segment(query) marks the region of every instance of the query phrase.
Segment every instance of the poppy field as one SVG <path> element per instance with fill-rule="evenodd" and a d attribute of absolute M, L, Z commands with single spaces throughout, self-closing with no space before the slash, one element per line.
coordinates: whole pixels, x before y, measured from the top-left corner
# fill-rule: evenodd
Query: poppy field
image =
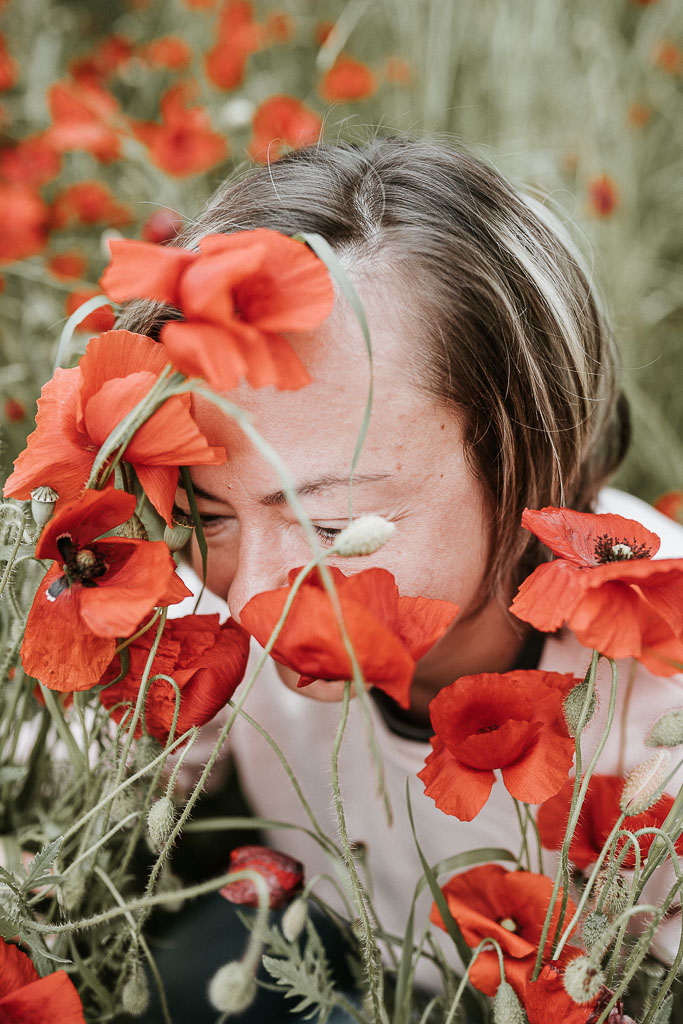
<path fill-rule="evenodd" d="M 391 571 L 353 566 L 389 542 L 395 526 L 379 516 L 358 516 L 324 545 L 301 507 L 290 471 L 230 395 L 239 383 L 284 393 L 309 387 L 312 372 L 287 340 L 324 323 L 340 290 L 350 298 L 371 353 L 361 302 L 329 245 L 318 234 L 288 236 L 263 228 L 208 234 L 185 248 L 173 245 L 224 179 L 322 139 L 360 141 L 375 134 L 444 135 L 483 154 L 576 223 L 613 317 L 633 414 L 634 444 L 617 482 L 683 523 L 683 413 L 680 400 L 680 232 L 682 38 L 674 0 L 621 0 L 611 5 L 538 1 L 517 9 L 432 0 L 424 4 L 237 0 L 118 0 L 110 5 L 5 0 L 0 41 L 0 209 L 2 482 L 0 522 L 0 1019 L 77 1024 L 143 1018 L 153 1001 L 164 1024 L 177 1020 L 157 964 L 158 919 L 171 928 L 173 911 L 211 893 L 253 911 L 241 958 L 226 961 L 211 978 L 207 999 L 221 1023 L 249 1008 L 266 973 L 299 1010 L 323 1022 L 336 1010 L 363 1024 L 549 1024 L 676 1024 L 681 1021 L 683 789 L 678 790 L 683 728 L 683 564 L 653 530 L 629 517 L 559 508 L 527 509 L 519 526 L 542 544 L 547 557 L 521 584 L 509 611 L 539 633 L 573 637 L 582 671 L 538 667 L 462 676 L 441 689 L 430 705 L 431 744 L 402 808 L 391 804 L 368 689 L 407 709 L 416 665 L 459 619 L 457 604 L 400 591 Z M 285 851 L 229 840 L 244 821 L 200 814 L 232 728 L 250 721 L 246 703 L 270 656 L 298 676 L 297 688 L 343 684 L 324 780 L 335 828 L 324 825 L 289 761 L 293 754 L 265 735 L 306 825 L 255 821 L 258 828 L 305 831 L 327 862 L 334 883 Z M 234 620 L 199 607 L 207 576 L 206 518 L 199 514 L 190 469 L 225 465 L 228 454 L 198 422 L 198 399 L 234 422 L 273 468 L 310 547 L 310 560 L 291 569 L 284 585 L 255 594 Z M 362 852 L 350 833 L 340 768 L 350 715 L 364 737 L 377 816 L 402 822 L 416 863 L 399 935 L 381 926 Z M 195 830 L 226 850 L 222 871 L 187 882 L 173 859 L 181 841 Z M 356 981 L 354 995 L 337 986 L 310 909 L 313 901 L 344 936 Z M 445 837 L 494 815 L 503 798 L 519 830 L 479 848 L 454 853 Z M 440 860 L 431 859 L 418 823 L 427 812 L 445 828 Z M 653 687 L 652 721 L 623 724 L 638 688 Z M 150 310 L 149 335 L 125 319 L 129 302 Z M 183 553 L 193 543 L 200 579 L 191 580 Z M 425 962 L 439 984 L 422 984 Z M 172 311 L 153 329 L 159 308 Z"/>

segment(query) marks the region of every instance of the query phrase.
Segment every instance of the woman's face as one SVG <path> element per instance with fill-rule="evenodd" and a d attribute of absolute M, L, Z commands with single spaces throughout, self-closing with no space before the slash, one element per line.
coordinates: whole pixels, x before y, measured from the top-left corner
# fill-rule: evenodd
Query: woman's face
<path fill-rule="evenodd" d="M 487 509 L 479 487 L 465 461 L 459 419 L 411 382 L 416 347 L 421 344 L 413 318 L 398 291 L 374 289 L 363 297 L 372 337 L 374 365 L 374 398 L 370 424 L 354 478 L 352 493 L 353 515 L 375 514 L 397 526 L 390 540 L 376 554 L 351 559 L 331 557 L 328 562 L 347 573 L 380 566 L 394 574 L 400 594 L 450 600 L 461 607 L 459 621 L 478 605 L 488 549 Z M 293 346 L 312 377 L 311 385 L 296 391 L 255 390 L 243 384 L 228 397 L 250 415 L 256 428 L 281 457 L 295 481 L 302 506 L 313 523 L 322 547 L 331 547 L 336 533 L 348 523 L 350 466 L 365 410 L 369 380 L 368 360 L 362 334 L 352 312 L 339 300 L 332 314 L 318 331 L 293 339 Z M 196 418 L 211 443 L 225 446 L 228 456 L 226 465 L 191 469 L 209 550 L 208 587 L 227 601 L 236 619 L 246 602 L 257 593 L 286 585 L 289 571 L 308 562 L 312 554 L 304 531 L 284 496 L 276 472 L 241 431 L 240 427 L 204 398 L 196 401 Z M 319 683 L 305 689 L 307 694 L 329 699 L 334 693 L 329 684 Z M 437 647 L 448 652 L 448 636 Z M 188 508 L 181 491 L 178 504 Z M 195 545 L 195 568 L 201 565 Z"/>

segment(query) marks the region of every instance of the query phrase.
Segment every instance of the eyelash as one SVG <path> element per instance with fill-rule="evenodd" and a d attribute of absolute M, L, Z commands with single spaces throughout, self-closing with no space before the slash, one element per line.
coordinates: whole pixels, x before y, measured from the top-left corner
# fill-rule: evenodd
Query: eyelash
<path fill-rule="evenodd" d="M 341 532 L 341 529 L 331 528 L 320 526 L 313 523 L 313 529 L 321 540 L 328 543 L 331 546 Z"/>

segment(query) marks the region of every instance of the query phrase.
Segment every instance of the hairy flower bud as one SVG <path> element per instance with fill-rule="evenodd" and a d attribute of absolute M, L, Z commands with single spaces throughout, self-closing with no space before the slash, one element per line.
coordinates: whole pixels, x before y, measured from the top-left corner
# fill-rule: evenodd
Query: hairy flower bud
<path fill-rule="evenodd" d="M 176 552 L 182 549 L 191 538 L 194 528 L 192 517 L 184 513 L 174 511 L 172 515 L 172 527 L 166 526 L 164 532 L 163 538 L 171 552 Z"/>
<path fill-rule="evenodd" d="M 217 971 L 209 982 L 208 997 L 214 1008 L 223 1013 L 239 1013 L 246 1009 L 252 1002 L 256 993 L 256 984 L 253 972 L 248 969 L 241 961 L 231 961 L 223 966 Z"/>
<path fill-rule="evenodd" d="M 625 781 L 620 800 L 620 808 L 622 812 L 630 816 L 642 813 L 661 797 L 661 788 L 668 774 L 670 759 L 670 753 L 665 750 L 660 750 L 650 758 L 643 762 L 631 771 Z"/>
<path fill-rule="evenodd" d="M 136 743 L 135 747 L 134 762 L 134 768 L 136 772 L 145 767 L 161 753 L 162 747 L 158 740 L 149 735 L 143 735 Z"/>
<path fill-rule="evenodd" d="M 674 709 L 661 716 L 653 725 L 645 741 L 646 745 L 653 747 L 674 747 L 683 744 L 683 709 Z"/>
<path fill-rule="evenodd" d="M 566 696 L 563 705 L 564 715 L 569 735 L 575 737 L 578 729 L 580 717 L 585 703 L 589 685 L 584 681 L 575 686 Z M 591 720 L 596 708 L 596 698 L 593 692 L 584 724 L 584 728 Z"/>
<path fill-rule="evenodd" d="M 608 932 L 609 920 L 605 912 L 595 911 L 588 914 L 584 920 L 582 928 L 582 937 L 585 948 L 589 952 L 596 950 L 599 954 L 605 948 L 608 938 Z"/>
<path fill-rule="evenodd" d="M 604 983 L 604 975 L 599 966 L 595 964 L 591 958 L 586 956 L 579 956 L 568 963 L 564 970 L 563 981 L 566 992 L 574 1002 L 579 1004 L 588 1003 L 595 999 Z"/>
<path fill-rule="evenodd" d="M 121 1004 L 123 1011 L 133 1016 L 142 1016 L 149 1004 L 149 988 L 146 976 L 142 968 L 136 964 L 124 986 L 121 995 Z"/>
<path fill-rule="evenodd" d="M 35 523 L 40 530 L 48 521 L 52 516 L 56 502 L 60 496 L 53 488 L 43 485 L 31 491 L 31 513 Z"/>
<path fill-rule="evenodd" d="M 147 817 L 147 822 L 149 837 L 155 849 L 159 849 L 164 846 L 174 828 L 176 817 L 174 804 L 168 796 L 163 796 L 154 802 L 150 808 Z"/>
<path fill-rule="evenodd" d="M 377 515 L 367 515 L 354 520 L 337 536 L 332 550 L 334 554 L 346 557 L 359 556 L 372 554 L 384 545 L 395 531 L 395 525 Z"/>
<path fill-rule="evenodd" d="M 629 898 L 629 886 L 621 873 L 612 871 L 609 865 L 604 865 L 598 873 L 594 886 L 594 893 L 603 912 L 610 918 L 616 917 L 626 908 Z"/>
<path fill-rule="evenodd" d="M 308 916 L 308 907 L 305 899 L 299 897 L 291 903 L 282 916 L 281 927 L 282 932 L 286 940 L 291 943 L 295 942 L 301 933 L 303 929 Z"/>
<path fill-rule="evenodd" d="M 493 1014 L 494 1024 L 526 1024 L 526 1016 L 512 986 L 507 981 L 502 981 L 498 988 L 494 999 Z"/>

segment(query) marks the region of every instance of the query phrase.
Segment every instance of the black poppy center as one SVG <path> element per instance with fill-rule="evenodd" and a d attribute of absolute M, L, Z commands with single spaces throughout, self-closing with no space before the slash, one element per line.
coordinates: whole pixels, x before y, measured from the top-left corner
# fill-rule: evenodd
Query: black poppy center
<path fill-rule="evenodd" d="M 635 539 L 613 537 L 606 534 L 596 538 L 594 550 L 595 557 L 600 564 L 622 561 L 651 558 L 651 549 L 644 543 L 639 544 Z"/>
<path fill-rule="evenodd" d="M 96 544 L 81 548 L 76 544 L 70 534 L 65 534 L 56 539 L 57 548 L 63 560 L 63 575 L 56 579 L 48 589 L 46 595 L 49 601 L 53 601 L 66 589 L 77 583 L 83 586 L 92 588 L 97 586 L 96 580 L 105 574 L 108 567 L 101 551 Z"/>

